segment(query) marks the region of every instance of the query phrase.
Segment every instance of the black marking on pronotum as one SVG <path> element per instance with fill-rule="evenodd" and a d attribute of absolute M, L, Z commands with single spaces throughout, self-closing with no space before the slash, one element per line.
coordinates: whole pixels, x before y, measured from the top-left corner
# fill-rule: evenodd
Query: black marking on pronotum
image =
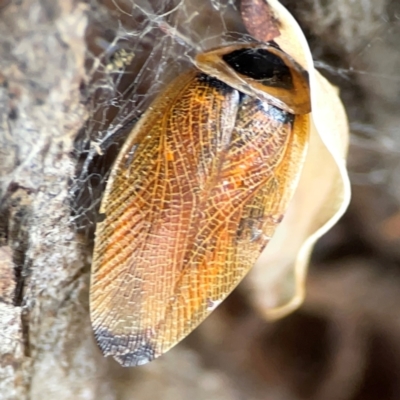
<path fill-rule="evenodd" d="M 145 364 L 156 358 L 155 346 L 143 335 L 137 335 L 133 336 L 125 335 L 114 335 L 108 330 L 104 328 L 99 329 L 95 329 L 95 334 L 96 340 L 104 355 L 114 357 L 123 367 L 131 367 Z M 128 349 L 133 349 L 132 351 L 126 350 Z"/>
<path fill-rule="evenodd" d="M 265 49 L 249 48 L 243 48 L 231 52 L 222 56 L 223 60 L 238 73 L 260 82 L 266 86 L 288 89 L 293 89 L 293 84 L 292 77 L 290 68 L 284 63 L 280 57 Z"/>

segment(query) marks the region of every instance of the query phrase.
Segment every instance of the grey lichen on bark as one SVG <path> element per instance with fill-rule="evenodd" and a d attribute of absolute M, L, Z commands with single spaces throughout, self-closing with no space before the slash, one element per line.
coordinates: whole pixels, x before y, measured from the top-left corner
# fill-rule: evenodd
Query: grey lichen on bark
<path fill-rule="evenodd" d="M 87 111 L 82 101 L 81 89 L 85 82 L 85 32 L 87 23 L 86 6 L 81 2 L 70 0 L 24 0 L 19 2 L 0 3 L 0 235 L 0 399 L 79 399 L 112 398 L 107 382 L 100 381 L 104 371 L 104 362 L 93 340 L 88 313 L 87 293 L 89 274 L 89 261 L 86 246 L 82 245 L 70 218 L 70 183 L 75 173 L 76 161 L 73 156 L 74 140 L 87 119 Z"/>

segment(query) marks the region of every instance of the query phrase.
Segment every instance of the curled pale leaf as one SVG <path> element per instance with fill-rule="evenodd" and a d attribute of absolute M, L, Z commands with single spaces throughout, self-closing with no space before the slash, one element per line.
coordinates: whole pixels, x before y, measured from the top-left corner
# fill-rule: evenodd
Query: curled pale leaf
<path fill-rule="evenodd" d="M 274 39 L 284 51 L 289 54 L 309 72 L 312 109 L 312 120 L 308 153 L 299 182 L 284 219 L 276 231 L 272 239 L 247 278 L 247 283 L 251 288 L 249 293 L 256 308 L 268 318 L 278 318 L 292 311 L 302 303 L 305 295 L 305 281 L 310 255 L 316 241 L 332 227 L 344 213 L 350 200 L 350 186 L 345 159 L 347 151 L 349 131 L 346 115 L 336 88 L 329 84 L 314 68 L 311 53 L 306 40 L 298 24 L 287 10 L 276 0 L 268 0 L 267 3 L 279 27 L 279 35 Z"/>

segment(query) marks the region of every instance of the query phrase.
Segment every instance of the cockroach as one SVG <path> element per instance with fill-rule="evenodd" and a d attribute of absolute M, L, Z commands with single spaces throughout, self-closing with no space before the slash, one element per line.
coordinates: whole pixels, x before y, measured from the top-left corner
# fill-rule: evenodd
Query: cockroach
<path fill-rule="evenodd" d="M 97 225 L 91 278 L 90 299 L 91 318 L 96 339 L 104 355 L 113 357 L 124 366 L 142 365 L 163 354 L 192 331 L 234 289 L 256 261 L 284 215 L 299 178 L 307 149 L 309 131 L 310 95 L 308 74 L 299 64 L 272 42 L 265 43 L 236 44 L 211 50 L 197 55 L 194 67 L 178 77 L 161 92 L 131 131 L 110 173 L 100 210 L 104 217 Z"/>

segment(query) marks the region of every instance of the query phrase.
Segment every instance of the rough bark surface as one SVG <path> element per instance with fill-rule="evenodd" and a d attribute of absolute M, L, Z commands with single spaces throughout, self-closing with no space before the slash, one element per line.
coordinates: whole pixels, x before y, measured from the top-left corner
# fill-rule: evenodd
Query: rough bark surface
<path fill-rule="evenodd" d="M 87 23 L 86 9 L 83 3 L 68 0 L 52 1 L 26 0 L 5 5 L 0 12 L 1 85 L 0 89 L 1 103 L 0 165 L 1 175 L 1 233 L 3 246 L 0 250 L 1 283 L 0 322 L 0 399 L 100 398 L 96 394 L 109 390 L 99 379 L 103 359 L 98 354 L 92 338 L 87 305 L 88 265 L 87 256 L 70 222 L 69 189 L 76 170 L 72 156 L 74 140 L 86 119 L 86 108 L 81 102 L 80 86 L 85 82 L 85 31 Z"/>

